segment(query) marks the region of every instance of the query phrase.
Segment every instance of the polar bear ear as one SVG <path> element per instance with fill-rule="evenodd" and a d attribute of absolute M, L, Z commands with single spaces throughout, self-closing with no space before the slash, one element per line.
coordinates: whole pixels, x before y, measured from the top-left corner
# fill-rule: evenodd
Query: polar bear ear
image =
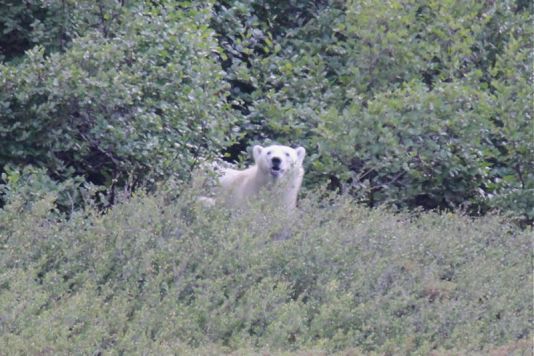
<path fill-rule="evenodd" d="M 306 152 L 305 148 L 301 147 L 298 147 L 296 150 L 298 160 L 300 164 L 302 164 L 305 157 Z"/>
<path fill-rule="evenodd" d="M 263 147 L 259 145 L 255 145 L 253 148 L 253 158 L 256 163 L 259 159 L 261 155 L 263 148 Z"/>

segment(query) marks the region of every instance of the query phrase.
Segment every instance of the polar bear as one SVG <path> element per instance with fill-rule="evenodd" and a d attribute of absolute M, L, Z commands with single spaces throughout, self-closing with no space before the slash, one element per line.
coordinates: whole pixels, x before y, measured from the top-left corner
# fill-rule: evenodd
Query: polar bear
<path fill-rule="evenodd" d="M 293 148 L 281 145 L 273 145 L 265 147 L 256 144 L 252 151 L 255 164 L 244 170 L 239 170 L 228 168 L 220 168 L 218 181 L 219 189 L 218 193 L 230 207 L 239 208 L 255 197 L 263 190 L 268 190 L 276 203 L 285 209 L 292 210 L 296 207 L 297 197 L 301 186 L 304 173 L 303 162 L 306 152 L 303 147 Z"/>

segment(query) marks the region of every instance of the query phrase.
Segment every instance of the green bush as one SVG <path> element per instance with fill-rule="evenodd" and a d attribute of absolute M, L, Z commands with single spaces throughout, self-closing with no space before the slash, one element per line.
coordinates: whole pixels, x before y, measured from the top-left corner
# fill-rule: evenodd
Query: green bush
<path fill-rule="evenodd" d="M 0 171 L 5 173 L 11 166 L 21 171 L 25 165 L 40 167 L 58 184 L 73 177 L 104 186 L 112 203 L 119 189 L 128 193 L 137 186 L 149 186 L 173 174 L 185 180 L 197 162 L 214 154 L 238 161 L 250 143 L 270 141 L 305 146 L 309 153 L 305 186 L 316 187 L 326 183 L 373 206 L 385 203 L 404 208 L 461 208 L 478 215 L 494 208 L 525 224 L 534 220 L 533 136 L 532 11 L 527 0 L 485 1 L 314 0 L 294 1 L 219 0 L 201 4 L 169 0 L 157 2 L 108 0 L 98 2 L 53 0 L 49 1 L 1 2 L 0 56 L 9 62 L 0 65 Z"/>
<path fill-rule="evenodd" d="M 191 169 L 201 158 L 223 148 L 231 139 L 234 120 L 226 100 L 226 84 L 221 80 L 224 74 L 212 56 L 218 49 L 211 30 L 204 24 L 209 21 L 209 8 L 176 8 L 171 3 L 157 7 L 137 6 L 129 12 L 129 20 L 110 38 L 97 31 L 90 31 L 82 37 L 75 39 L 65 53 L 45 56 L 43 48 L 37 47 L 27 52 L 25 60 L 19 65 L 1 65 L 0 94 L 1 117 L 0 138 L 3 143 L 0 147 L 0 168 L 8 164 L 19 166 L 31 164 L 43 167 L 56 179 L 78 175 L 96 184 L 132 188 L 148 184 L 173 174 L 186 180 Z"/>
<path fill-rule="evenodd" d="M 104 187 L 95 185 L 78 176 L 69 178 L 62 181 L 53 180 L 45 169 L 31 166 L 27 166 L 20 170 L 6 167 L 6 172 L 2 174 L 1 179 L 6 183 L 0 184 L 0 197 L 1 201 L 12 201 L 18 198 L 22 203 L 21 209 L 29 209 L 34 203 L 44 199 L 48 199 L 54 202 L 57 209 L 64 213 L 72 213 L 76 210 L 83 208 L 85 205 L 94 206 L 97 199 L 101 207 L 103 203 L 110 205 L 105 200 L 105 196 L 103 193 Z"/>
<path fill-rule="evenodd" d="M 37 0 L 1 0 L 0 5 L 0 12 L 3 16 L 0 20 L 0 60 L 19 61 L 26 51 L 37 45 L 44 47 L 48 53 L 66 50 L 73 38 L 83 35 L 89 31 L 96 30 L 106 37 L 112 36 L 123 20 L 123 16 L 127 13 L 126 9 L 132 6 L 139 1 L 123 1 L 105 0 L 97 2 L 84 0 L 80 1 L 50 0 L 45 1 Z"/>
<path fill-rule="evenodd" d="M 483 94 L 469 87 L 455 83 L 439 83 L 430 91 L 421 83 L 413 82 L 396 91 L 378 96 L 367 104 L 366 109 L 356 103 L 341 113 L 328 113 L 321 117 L 321 123 L 315 131 L 318 136 L 312 140 L 318 147 L 319 158 L 311 165 L 320 165 L 315 171 L 334 172 L 343 191 L 351 192 L 372 205 L 378 202 L 388 201 L 401 206 L 423 206 L 429 208 L 443 207 L 454 208 L 470 202 L 478 202 L 483 198 L 481 188 L 491 172 L 483 156 L 492 148 L 486 142 L 490 133 L 488 128 L 491 124 L 488 100 Z"/>
<path fill-rule="evenodd" d="M 65 218 L 53 210 L 53 198 L 45 197 L 29 206 L 16 194 L 0 212 L 0 344 L 6 353 L 168 353 L 211 354 L 240 350 L 247 353 L 311 350 L 326 352 L 349 350 L 359 353 L 422 353 L 437 352 L 482 353 L 501 348 L 527 348 L 531 330 L 531 230 L 523 231 L 494 215 L 474 220 L 454 214 L 393 214 L 385 210 L 370 210 L 360 207 L 348 196 L 318 200 L 315 193 L 302 200 L 297 215 L 292 217 L 271 209 L 269 200 L 261 200 L 246 210 L 231 214 L 219 208 L 205 209 L 195 202 L 195 191 L 170 184 L 155 195 L 140 194 L 113 207 L 104 215 L 90 208 Z"/>
<path fill-rule="evenodd" d="M 233 94 L 242 101 L 241 110 L 247 114 L 243 132 L 246 138 L 256 140 L 273 139 L 283 143 L 297 142 L 306 146 L 310 155 L 307 179 L 308 187 L 330 180 L 332 186 L 351 193 L 370 204 L 391 203 L 401 207 L 451 208 L 461 206 L 478 215 L 492 208 L 503 209 L 516 219 L 531 223 L 534 194 L 531 185 L 534 169 L 532 89 L 532 12 L 520 1 L 485 2 L 471 1 L 333 1 L 306 14 L 300 23 L 277 29 L 270 25 L 277 22 L 267 16 L 269 5 L 260 10 L 252 5 L 249 17 L 237 15 L 244 4 L 235 0 L 231 9 L 223 13 L 252 33 L 256 27 L 263 32 L 263 41 L 254 40 L 254 36 L 239 39 L 240 57 L 235 46 L 226 50 L 232 58 L 227 77 L 234 86 Z M 298 6 L 294 5 L 288 12 L 299 15 Z M 233 38 L 234 32 L 217 29 Z"/>
<path fill-rule="evenodd" d="M 516 219 L 522 217 L 527 221 L 534 222 L 534 125 L 533 121 L 534 83 L 533 69 L 534 57 L 533 46 L 534 28 L 524 25 L 527 18 L 517 18 L 517 22 L 511 25 L 511 37 L 501 54 L 497 56 L 495 65 L 491 71 L 491 86 L 495 89 L 492 97 L 493 119 L 495 124 L 492 128 L 492 141 L 497 151 L 496 155 L 492 158 L 492 177 L 491 182 L 487 183 L 490 193 L 490 205 L 502 209 Z"/>

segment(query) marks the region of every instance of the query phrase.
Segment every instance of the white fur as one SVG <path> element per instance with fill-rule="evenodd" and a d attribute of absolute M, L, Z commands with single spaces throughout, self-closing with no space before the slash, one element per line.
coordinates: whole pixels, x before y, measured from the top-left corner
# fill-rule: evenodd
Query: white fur
<path fill-rule="evenodd" d="M 227 204 L 232 207 L 236 208 L 241 207 L 249 201 L 258 195 L 261 190 L 268 190 L 272 193 L 272 198 L 278 200 L 277 202 L 284 208 L 290 210 L 296 208 L 297 196 L 301 186 L 304 173 L 302 166 L 306 151 L 302 146 L 296 149 L 287 146 L 275 145 L 264 147 L 258 145 L 253 147 L 253 156 L 255 164 L 244 170 L 237 170 L 229 168 L 222 168 L 219 180 L 220 190 Z M 276 164 L 276 160 L 279 160 L 279 164 Z"/>

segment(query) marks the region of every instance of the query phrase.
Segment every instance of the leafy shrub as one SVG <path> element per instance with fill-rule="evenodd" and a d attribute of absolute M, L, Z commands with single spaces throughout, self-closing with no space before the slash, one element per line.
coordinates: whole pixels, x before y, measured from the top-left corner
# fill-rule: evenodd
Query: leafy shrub
<path fill-rule="evenodd" d="M 27 0 L 23 1 L 3 0 L 0 4 L 0 11 L 3 15 L 0 21 L 0 60 L 13 60 L 18 61 L 25 51 L 37 45 L 44 47 L 48 53 L 65 50 L 73 38 L 83 35 L 88 31 L 95 30 L 107 37 L 115 32 L 125 13 L 124 9 L 130 7 L 139 1 L 124 1 L 104 0 L 97 3 L 85 0 L 79 1 L 50 0 L 46 1 Z"/>
<path fill-rule="evenodd" d="M 332 2 L 319 10 L 308 12 L 301 22 L 282 29 L 270 28 L 271 18 L 255 7 L 250 8 L 250 16 L 231 15 L 244 7 L 240 1 L 232 2 L 233 8 L 223 13 L 225 21 L 229 17 L 252 34 L 257 27 L 267 40 L 255 41 L 253 36 L 239 39 L 240 56 L 237 45 L 226 50 L 233 59 L 227 71 L 236 96 L 242 100 L 241 110 L 247 114 L 243 132 L 247 139 L 260 140 L 268 138 L 285 143 L 298 142 L 305 145 L 311 154 L 307 184 L 313 186 L 330 179 L 332 186 L 348 191 L 371 205 L 387 202 L 403 207 L 449 208 L 462 205 L 475 213 L 483 213 L 491 208 L 502 208 L 521 221 L 532 222 L 532 212 L 528 207 L 534 196 L 530 183 L 533 172 L 532 125 L 532 46 L 531 13 L 522 2 L 432 1 L 370 1 Z M 295 4 L 289 12 L 300 12 Z"/>
<path fill-rule="evenodd" d="M 526 0 L 487 1 L 353 0 L 260 1 L 222 0 L 201 4 L 171 0 L 156 2 L 106 0 L 97 2 L 47 1 L 1 2 L 0 45 L 8 63 L 0 65 L 0 141 L 0 172 L 29 165 L 44 168 L 52 180 L 59 182 L 76 177 L 106 187 L 111 203 L 120 188 L 128 194 L 137 186 L 153 186 L 156 181 L 174 175 L 186 180 L 196 163 L 213 154 L 237 161 L 252 142 L 270 140 L 285 144 L 303 144 L 310 153 L 305 184 L 310 188 L 329 182 L 331 188 L 347 192 L 370 205 L 391 204 L 403 208 L 463 208 L 475 215 L 499 209 L 519 223 L 532 223 L 534 194 L 533 134 L 532 9 Z"/>
<path fill-rule="evenodd" d="M 174 174 L 185 179 L 196 162 L 204 156 L 225 146 L 232 136 L 230 130 L 233 124 L 225 94 L 226 84 L 221 80 L 223 73 L 211 55 L 218 50 L 211 30 L 204 25 L 209 19 L 209 10 L 202 8 L 181 9 L 170 5 L 157 7 L 139 6 L 130 12 L 130 19 L 111 39 L 98 32 L 89 32 L 83 37 L 76 39 L 65 53 L 45 56 L 42 47 L 29 50 L 24 62 L 17 66 L 1 65 L 0 102 L 2 110 L 0 166 L 32 164 L 45 167 L 54 178 L 80 175 L 94 183 L 131 188 Z"/>
<path fill-rule="evenodd" d="M 534 99 L 534 77 L 531 65 L 534 61 L 533 42 L 534 32 L 532 26 L 524 26 L 529 17 L 520 17 L 510 25 L 510 39 L 501 54 L 497 56 L 495 65 L 491 71 L 491 85 L 496 93 L 492 97 L 492 105 L 495 124 L 492 128 L 492 141 L 497 150 L 496 154 L 492 159 L 492 180 L 488 185 L 491 193 L 490 200 L 490 205 L 500 208 L 516 219 L 534 222 L 534 127 L 532 123 L 534 115 L 533 105 Z"/>
<path fill-rule="evenodd" d="M 81 177 L 72 177 L 62 181 L 56 181 L 50 177 L 45 169 L 27 166 L 22 170 L 6 167 L 6 172 L 2 174 L 1 178 L 5 183 L 0 185 L 0 201 L 7 202 L 18 201 L 23 210 L 31 209 L 34 204 L 43 200 L 48 200 L 54 203 L 61 212 L 71 213 L 87 204 L 93 205 L 97 199 L 100 204 L 105 203 L 105 197 L 101 194 L 104 188 L 87 182 Z"/>
<path fill-rule="evenodd" d="M 104 215 L 90 208 L 66 218 L 50 210 L 54 205 L 47 199 L 38 201 L 31 209 L 22 210 L 18 195 L 0 212 L 0 268 L 3 277 L 0 286 L 0 341 L 7 353 L 40 353 L 149 352 L 221 353 L 234 350 L 269 351 L 314 350 L 328 352 L 347 350 L 368 353 L 428 353 L 432 351 L 469 353 L 515 345 L 526 350 L 531 332 L 531 265 L 530 234 L 493 216 L 473 220 L 453 214 L 399 214 L 362 208 L 347 197 L 330 197 L 328 202 L 310 194 L 302 201 L 297 217 L 288 217 L 270 208 L 269 201 L 260 200 L 249 209 L 231 215 L 219 208 L 205 209 L 195 203 L 193 190 L 171 184 L 154 196 L 141 194 L 112 208 Z"/>
<path fill-rule="evenodd" d="M 489 172 L 488 164 L 484 159 L 484 150 L 492 150 L 485 144 L 489 136 L 490 114 L 489 105 L 485 96 L 472 88 L 454 83 L 438 83 L 433 90 L 428 90 L 422 83 L 411 83 L 396 91 L 378 96 L 367 104 L 366 110 L 356 103 L 340 114 L 335 113 L 324 115 L 316 131 L 317 135 L 313 142 L 319 147 L 319 159 L 311 164 L 321 164 L 317 171 L 335 172 L 343 190 L 359 194 L 363 200 L 372 204 L 382 201 L 390 201 L 402 206 L 424 206 L 428 208 L 445 207 L 451 208 L 482 199 L 480 188 L 488 178 Z"/>

